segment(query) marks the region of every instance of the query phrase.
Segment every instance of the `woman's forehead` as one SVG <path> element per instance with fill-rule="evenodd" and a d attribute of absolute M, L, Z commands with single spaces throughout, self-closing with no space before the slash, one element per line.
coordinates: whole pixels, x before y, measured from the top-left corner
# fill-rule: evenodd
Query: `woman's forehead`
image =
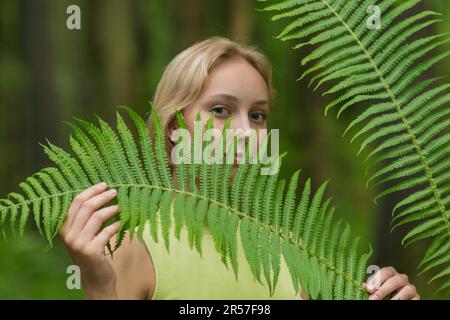
<path fill-rule="evenodd" d="M 244 59 L 240 60 L 231 60 L 231 59 L 216 66 L 209 74 L 203 91 L 200 97 L 207 98 L 220 98 L 230 100 L 252 100 L 252 102 L 257 101 L 268 101 L 268 88 L 266 82 L 258 71 Z"/>

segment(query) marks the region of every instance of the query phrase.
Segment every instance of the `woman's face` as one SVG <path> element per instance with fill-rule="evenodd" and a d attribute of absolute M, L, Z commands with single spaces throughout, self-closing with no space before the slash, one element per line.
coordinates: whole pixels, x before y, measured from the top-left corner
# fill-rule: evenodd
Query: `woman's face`
<path fill-rule="evenodd" d="M 204 89 L 198 99 L 184 110 L 183 114 L 186 122 L 187 129 L 192 133 L 194 132 L 194 122 L 199 112 L 203 125 L 214 114 L 214 120 L 213 127 L 217 129 L 222 130 L 226 121 L 231 117 L 230 129 L 236 130 L 241 129 L 245 133 L 240 137 L 244 137 L 238 144 L 238 158 L 242 157 L 243 147 L 243 141 L 247 136 L 248 129 L 267 129 L 266 118 L 269 112 L 269 103 L 268 88 L 266 82 L 257 70 L 241 57 L 234 57 L 224 61 L 213 68 L 210 73 Z"/>
<path fill-rule="evenodd" d="M 269 111 L 268 98 L 268 88 L 263 78 L 257 70 L 244 59 L 240 57 L 234 57 L 224 61 L 213 68 L 210 73 L 204 89 L 198 99 L 184 110 L 184 115 L 187 127 L 190 132 L 193 132 L 194 122 L 199 112 L 203 123 L 214 114 L 215 118 L 213 126 L 221 131 L 228 117 L 233 117 L 229 128 L 234 129 L 262 129 L 266 128 L 266 118 Z"/>

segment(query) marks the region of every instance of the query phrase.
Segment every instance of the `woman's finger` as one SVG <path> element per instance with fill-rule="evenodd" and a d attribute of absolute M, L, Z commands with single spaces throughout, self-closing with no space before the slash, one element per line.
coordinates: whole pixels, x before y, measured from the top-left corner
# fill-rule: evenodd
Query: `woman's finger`
<path fill-rule="evenodd" d="M 109 243 L 111 238 L 119 231 L 120 225 L 120 221 L 118 221 L 114 223 L 105 228 L 96 236 L 92 242 L 92 245 L 96 247 L 104 249 L 105 246 Z"/>
<path fill-rule="evenodd" d="M 110 201 L 116 196 L 117 192 L 115 189 L 112 189 L 95 196 L 87 201 L 83 203 L 77 215 L 75 216 L 74 221 L 70 229 L 70 233 L 79 234 L 91 215 L 100 208 L 104 205 Z"/>
<path fill-rule="evenodd" d="M 70 229 L 72 225 L 77 212 L 79 211 L 84 202 L 88 200 L 94 196 L 102 192 L 106 189 L 107 183 L 103 182 L 89 188 L 85 190 L 79 194 L 74 198 L 68 211 L 67 217 L 65 223 L 61 226 L 61 231 Z"/>
<path fill-rule="evenodd" d="M 93 213 L 88 220 L 85 225 L 82 229 L 80 233 L 80 238 L 84 241 L 88 241 L 92 240 L 99 231 L 100 228 L 103 223 L 115 215 L 119 212 L 119 205 L 114 205 L 99 210 Z"/>
<path fill-rule="evenodd" d="M 418 299 L 418 295 L 415 286 L 411 284 L 409 284 L 405 286 L 390 300 L 411 300 L 417 297 Z"/>
<path fill-rule="evenodd" d="M 382 284 L 380 288 L 375 291 L 374 293 L 369 296 L 369 300 L 381 300 L 385 298 L 387 296 L 400 288 L 401 288 L 407 285 L 408 283 L 406 276 L 400 274 L 396 274 L 388 279 Z"/>
<path fill-rule="evenodd" d="M 373 293 L 376 290 L 382 286 L 385 281 L 396 274 L 396 272 L 394 268 L 390 267 L 384 267 L 376 272 L 375 274 L 368 279 L 366 286 L 366 288 L 369 293 Z"/>

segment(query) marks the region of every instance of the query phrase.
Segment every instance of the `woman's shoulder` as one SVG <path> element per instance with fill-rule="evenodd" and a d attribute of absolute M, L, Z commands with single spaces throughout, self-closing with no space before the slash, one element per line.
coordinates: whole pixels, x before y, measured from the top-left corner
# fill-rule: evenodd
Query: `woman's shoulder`
<path fill-rule="evenodd" d="M 140 241 L 135 234 L 132 239 L 128 231 L 127 232 L 120 247 L 115 251 L 112 258 L 108 255 L 110 261 L 116 273 L 117 279 L 117 289 L 119 296 L 124 299 L 147 299 L 152 296 L 155 285 L 155 273 L 153 263 L 149 251 L 144 242 Z M 116 235 L 111 239 L 111 243 L 115 243 Z"/>

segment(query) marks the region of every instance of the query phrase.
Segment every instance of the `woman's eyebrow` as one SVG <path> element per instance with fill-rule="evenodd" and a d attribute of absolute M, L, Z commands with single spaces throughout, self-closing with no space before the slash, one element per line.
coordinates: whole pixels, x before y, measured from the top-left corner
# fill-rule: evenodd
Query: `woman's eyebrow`
<path fill-rule="evenodd" d="M 211 96 L 210 99 L 222 99 L 230 101 L 235 103 L 239 102 L 239 99 L 236 97 L 232 95 L 226 94 L 216 94 Z"/>
<path fill-rule="evenodd" d="M 232 95 L 228 94 L 215 94 L 217 95 L 213 95 L 209 98 L 214 99 L 222 99 L 226 100 L 236 103 L 240 102 L 238 101 L 240 100 L 236 97 Z M 258 100 L 253 103 L 252 102 L 252 106 L 259 106 L 268 105 L 268 101 L 264 99 L 260 100 Z"/>
<path fill-rule="evenodd" d="M 255 102 L 251 105 L 254 106 L 261 106 L 268 105 L 268 101 L 266 100 L 259 100 Z"/>

